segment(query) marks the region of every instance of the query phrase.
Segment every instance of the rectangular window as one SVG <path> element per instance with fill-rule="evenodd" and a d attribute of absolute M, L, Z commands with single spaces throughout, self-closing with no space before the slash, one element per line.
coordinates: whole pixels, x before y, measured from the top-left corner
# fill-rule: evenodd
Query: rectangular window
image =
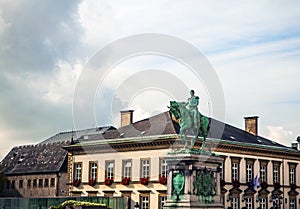
<path fill-rule="evenodd" d="M 232 179 L 233 181 L 238 180 L 238 163 L 232 163 Z"/>
<path fill-rule="evenodd" d="M 290 199 L 289 208 L 290 209 L 296 209 L 296 203 L 295 199 Z"/>
<path fill-rule="evenodd" d="M 55 178 L 51 178 L 50 181 L 50 186 L 53 187 L 55 186 Z"/>
<path fill-rule="evenodd" d="M 267 178 L 265 177 L 267 177 L 267 173 L 265 172 L 267 172 L 266 165 L 262 165 L 261 163 L 260 168 L 260 176 L 261 182 L 267 182 Z"/>
<path fill-rule="evenodd" d="M 220 167 L 220 180 L 224 180 L 224 175 L 223 166 L 223 162 L 222 165 Z"/>
<path fill-rule="evenodd" d="M 34 179 L 33 182 L 33 188 L 36 188 L 37 186 L 37 179 Z"/>
<path fill-rule="evenodd" d="M 132 164 L 131 160 L 124 160 L 123 163 L 123 178 L 127 178 L 130 179 L 131 177 L 131 170 Z"/>
<path fill-rule="evenodd" d="M 164 205 L 167 199 L 167 196 L 165 195 L 160 195 L 159 198 L 159 209 L 163 209 L 163 205 Z"/>
<path fill-rule="evenodd" d="M 168 171 L 168 167 L 167 163 L 165 159 L 160 159 L 160 176 L 163 177 L 167 177 Z"/>
<path fill-rule="evenodd" d="M 273 182 L 275 183 L 279 182 L 279 166 L 274 166 L 273 169 Z"/>
<path fill-rule="evenodd" d="M 75 163 L 74 166 L 75 173 L 74 174 L 74 179 L 77 180 L 81 180 L 82 178 L 82 163 Z"/>
<path fill-rule="evenodd" d="M 149 209 L 149 204 L 150 206 L 149 202 L 149 198 L 150 200 L 149 195 L 142 195 L 144 196 L 140 196 L 140 208 L 143 209 Z"/>
<path fill-rule="evenodd" d="M 150 174 L 150 160 L 148 159 L 142 159 L 141 162 L 141 178 L 149 178 Z"/>
<path fill-rule="evenodd" d="M 89 175 L 89 180 L 93 180 L 97 181 L 97 173 L 98 167 L 97 162 L 90 162 L 89 165 L 90 170 Z"/>
<path fill-rule="evenodd" d="M 9 190 L 10 188 L 10 181 L 8 179 L 6 182 L 6 189 Z"/>
<path fill-rule="evenodd" d="M 38 183 L 38 187 L 41 187 L 39 188 L 43 187 L 43 179 L 39 179 Z"/>
<path fill-rule="evenodd" d="M 31 179 L 27 180 L 27 187 L 29 187 L 30 189 L 31 185 L 31 180 L 29 180 Z"/>
<path fill-rule="evenodd" d="M 295 184 L 295 168 L 290 167 L 289 170 L 289 176 L 290 184 Z"/>
<path fill-rule="evenodd" d="M 49 179 L 45 179 L 44 183 L 44 187 L 49 187 Z"/>
<path fill-rule="evenodd" d="M 233 197 L 232 200 L 232 209 L 239 209 L 239 198 L 237 197 Z"/>
<path fill-rule="evenodd" d="M 19 180 L 19 188 L 23 188 L 23 180 Z"/>
<path fill-rule="evenodd" d="M 106 178 L 109 179 L 114 179 L 114 161 L 107 161 L 106 164 Z"/>
<path fill-rule="evenodd" d="M 260 205 L 261 209 L 267 209 L 267 198 L 262 198 L 260 202 Z"/>
<path fill-rule="evenodd" d="M 254 198 L 248 198 L 250 197 L 246 198 L 246 208 L 249 209 L 253 209 L 253 205 L 252 200 Z"/>
<path fill-rule="evenodd" d="M 15 180 L 12 180 L 11 183 L 11 189 L 15 189 Z"/>
<path fill-rule="evenodd" d="M 246 164 L 246 180 L 247 182 L 251 182 L 253 177 L 253 165 L 251 164 Z"/>

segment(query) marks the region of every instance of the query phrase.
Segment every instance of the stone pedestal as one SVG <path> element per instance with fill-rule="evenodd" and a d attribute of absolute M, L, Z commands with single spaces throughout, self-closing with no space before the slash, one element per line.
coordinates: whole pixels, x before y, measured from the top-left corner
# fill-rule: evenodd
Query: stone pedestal
<path fill-rule="evenodd" d="M 199 154 L 170 154 L 166 159 L 169 166 L 168 183 L 167 181 L 168 193 L 167 200 L 164 205 L 164 209 L 201 209 L 206 208 L 217 209 L 224 208 L 220 201 L 220 176 L 219 172 L 220 166 L 223 160 L 222 158 L 215 156 Z"/>

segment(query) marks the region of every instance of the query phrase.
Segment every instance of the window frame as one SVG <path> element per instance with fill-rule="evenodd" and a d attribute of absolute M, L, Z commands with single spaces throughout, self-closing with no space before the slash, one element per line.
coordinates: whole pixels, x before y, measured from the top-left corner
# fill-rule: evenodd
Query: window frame
<path fill-rule="evenodd" d="M 149 158 L 142 158 L 140 161 L 140 178 L 150 178 L 151 164 L 151 159 Z M 148 165 L 146 166 L 145 167 L 143 163 L 144 161 L 148 161 Z M 148 167 L 148 170 L 146 170 L 147 177 L 146 175 L 144 175 L 145 170 L 143 169 L 146 167 Z"/>
<path fill-rule="evenodd" d="M 230 159 L 231 157 L 231 180 L 234 181 L 240 181 L 240 162 L 241 158 L 239 157 L 232 157 L 231 155 Z M 236 167 L 234 166 L 235 164 L 236 166 Z M 234 172 L 235 171 L 237 172 Z"/>
<path fill-rule="evenodd" d="M 115 176 L 114 177 L 115 173 L 115 161 L 113 160 L 106 160 L 105 163 L 105 179 L 109 179 L 113 180 Z M 112 169 L 112 171 L 108 171 L 109 168 L 113 168 Z M 111 162 L 113 166 L 111 167 L 109 165 Z M 109 174 L 112 173 L 112 176 L 107 175 Z"/>
<path fill-rule="evenodd" d="M 89 180 L 93 180 L 97 182 L 98 178 L 98 162 L 96 161 L 89 161 Z M 96 167 L 93 166 L 95 163 Z"/>
<path fill-rule="evenodd" d="M 76 180 L 82 180 L 83 163 L 81 162 L 75 162 L 74 165 L 74 174 L 73 179 Z M 80 168 L 78 167 L 76 166 L 80 166 Z M 79 171 L 81 172 L 78 172 Z"/>
<path fill-rule="evenodd" d="M 159 161 L 159 177 L 167 177 L 168 175 L 168 173 L 169 167 L 165 158 L 160 158 Z"/>
<path fill-rule="evenodd" d="M 126 159 L 122 160 L 122 176 L 123 180 L 124 178 L 128 178 L 131 179 L 132 177 L 132 160 L 130 159 Z M 130 163 L 130 166 L 125 165 L 128 163 Z"/>
<path fill-rule="evenodd" d="M 140 194 L 139 201 L 140 209 L 150 209 L 150 193 L 142 193 L 144 194 Z M 147 205 L 148 203 L 148 207 L 144 207 L 143 203 L 143 201 L 144 203 L 143 198 L 147 197 L 148 198 Z"/>
<path fill-rule="evenodd" d="M 280 176 L 281 168 L 280 170 L 281 162 L 279 161 L 272 161 L 273 165 L 272 172 L 273 170 L 273 184 L 278 183 L 280 183 Z M 275 169 L 276 168 L 278 169 Z"/>
<path fill-rule="evenodd" d="M 265 182 L 266 184 L 268 181 L 268 162 L 270 161 L 266 160 L 259 160 L 260 164 L 260 171 L 259 171 L 261 183 Z M 264 169 L 261 168 L 264 167 Z"/>

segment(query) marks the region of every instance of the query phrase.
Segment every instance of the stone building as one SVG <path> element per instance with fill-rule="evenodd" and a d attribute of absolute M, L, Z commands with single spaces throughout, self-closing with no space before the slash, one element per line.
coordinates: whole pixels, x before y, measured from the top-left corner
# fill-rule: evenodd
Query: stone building
<path fill-rule="evenodd" d="M 168 167 L 165 158 L 171 150 L 177 149 L 182 145 L 179 134 L 179 126 L 176 120 L 167 112 L 133 123 L 132 118 L 133 111 L 123 112 L 121 113 L 122 126 L 118 129 L 108 131 L 102 134 L 95 134 L 91 136 L 82 137 L 87 139 L 64 147 L 69 153 L 69 167 L 68 172 L 70 196 L 128 196 L 132 199 L 130 207 L 133 208 L 137 202 L 141 209 L 160 209 L 166 200 L 167 187 L 166 187 Z M 295 209 L 300 207 L 300 180 L 299 176 L 300 170 L 300 151 L 281 145 L 272 140 L 261 137 L 257 132 L 257 123 L 258 117 L 246 117 L 245 122 L 245 131 L 211 118 L 211 125 L 206 148 L 219 155 L 223 158 L 223 165 L 220 171 L 222 188 L 220 198 L 225 208 L 232 208 L 236 209 L 243 208 L 252 209 L 260 207 L 264 209 L 274 207 Z M 201 142 L 197 141 L 196 147 L 200 147 Z"/>
<path fill-rule="evenodd" d="M 66 150 L 62 149 L 62 147 L 70 144 L 77 140 L 84 134 L 104 133 L 106 131 L 115 128 L 111 127 L 102 127 L 98 128 L 94 128 L 70 132 L 61 132 L 35 145 L 29 145 L 14 147 L 6 156 L 2 161 L 2 170 L 6 177 L 6 183 L 5 181 L 3 196 L 6 197 L 50 197 L 65 196 L 68 192 L 68 185 L 67 187 L 68 179 L 67 171 L 68 165 L 68 154 Z"/>

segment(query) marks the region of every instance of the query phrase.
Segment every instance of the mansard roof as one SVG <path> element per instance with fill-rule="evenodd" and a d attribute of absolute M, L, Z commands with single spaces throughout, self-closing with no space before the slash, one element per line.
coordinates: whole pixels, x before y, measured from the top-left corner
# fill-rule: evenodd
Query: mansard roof
<path fill-rule="evenodd" d="M 66 172 L 67 166 L 67 152 L 60 147 L 70 144 L 70 142 L 57 142 L 55 143 L 40 144 L 34 145 L 29 145 L 14 147 L 5 157 L 2 162 L 2 171 L 7 175 L 19 175 L 24 174 L 47 173 L 62 172 Z"/>
<path fill-rule="evenodd" d="M 116 129 L 115 127 L 111 126 L 102 126 L 104 127 L 100 127 L 85 129 L 73 131 L 62 132 L 55 134 L 57 135 L 52 136 L 45 140 L 39 143 L 41 144 L 59 142 L 65 142 L 69 141 L 73 138 L 75 140 L 85 135 L 102 134 L 109 130 L 113 130 Z"/>
<path fill-rule="evenodd" d="M 95 134 L 89 137 L 85 142 L 96 140 L 97 141 L 103 139 L 121 139 L 125 138 L 148 137 L 153 136 L 174 135 L 178 135 L 180 129 L 179 125 L 176 121 L 172 119 L 171 113 L 168 111 L 148 118 L 117 129 L 107 131 L 102 134 Z M 271 146 L 281 148 L 289 148 L 274 141 L 260 136 L 256 136 L 246 131 L 225 123 L 214 119 L 210 119 L 210 130 L 208 136 L 210 138 L 219 140 L 227 142 L 238 143 L 243 143 L 259 145 Z M 187 134 L 192 135 L 191 132 Z M 84 135 L 80 138 L 83 139 Z"/>
<path fill-rule="evenodd" d="M 109 130 L 114 130 L 115 128 L 111 126 L 104 126 L 106 127 L 101 127 L 65 132 L 61 132 L 35 145 L 29 145 L 14 147 L 6 156 L 2 161 L 2 171 L 7 175 L 20 175 L 24 174 L 45 173 L 67 172 L 67 151 L 61 148 L 64 146 L 70 145 L 72 143 L 71 139 L 73 138 L 74 141 L 78 141 L 78 138 L 82 137 L 82 135 L 99 134 L 103 134 Z"/>

